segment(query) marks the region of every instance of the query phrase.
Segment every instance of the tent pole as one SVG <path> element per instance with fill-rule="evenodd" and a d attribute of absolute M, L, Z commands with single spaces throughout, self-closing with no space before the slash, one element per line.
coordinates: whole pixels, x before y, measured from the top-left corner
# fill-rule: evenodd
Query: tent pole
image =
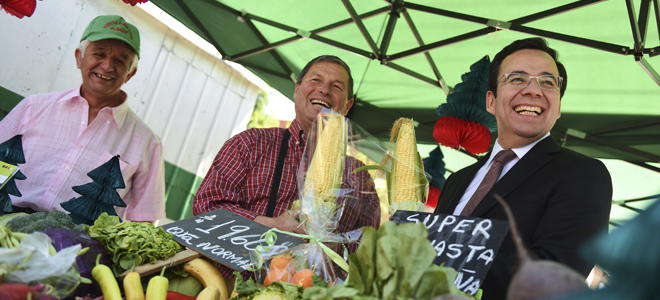
<path fill-rule="evenodd" d="M 499 29 L 492 27 L 488 27 L 443 40 L 391 55 L 387 57 L 387 61 L 391 61 L 431 50 L 455 43 L 485 35 L 494 32 Z M 606 0 L 592 0 L 588 1 L 578 1 L 530 15 L 515 19 L 506 23 L 512 23 L 523 24 L 538 20 L 565 12 L 597 3 L 605 1 Z M 423 10 L 424 6 L 417 5 L 413 5 L 415 8 Z M 480 20 L 486 20 L 486 22 L 480 24 L 487 25 L 489 20 L 481 18 L 477 18 Z M 404 3 L 404 7 L 409 7 L 410 3 Z M 478 19 L 470 19 L 474 21 Z"/>
<path fill-rule="evenodd" d="M 392 2 L 386 27 L 381 44 L 379 57 L 382 57 L 386 55 L 393 33 L 394 28 L 398 19 L 399 19 L 402 8 L 402 0 L 396 0 Z"/>
<path fill-rule="evenodd" d="M 243 17 L 245 22 L 264 45 L 268 45 L 268 41 L 256 27 L 252 21 L 253 16 L 246 13 Z M 273 57 L 287 74 L 292 74 L 291 70 L 281 56 L 277 52 L 274 48 L 273 50 L 269 50 Z M 263 22 L 268 20 L 262 18 L 258 18 L 258 22 L 259 21 Z"/>
<path fill-rule="evenodd" d="M 434 73 L 438 82 L 446 95 L 449 95 L 451 87 L 447 87 L 444 79 L 440 73 L 434 61 L 429 52 L 423 52 L 426 59 Z M 425 45 L 421 36 L 407 10 L 403 10 L 404 19 L 405 19 L 419 46 L 423 46 Z"/>
<path fill-rule="evenodd" d="M 641 2 L 638 20 L 638 27 L 640 35 L 641 42 L 645 45 L 646 35 L 648 28 L 648 21 L 650 13 L 650 1 L 652 0 L 642 0 Z"/>
<path fill-rule="evenodd" d="M 660 156 L 615 142 L 602 138 L 598 137 L 573 129 L 569 128 L 565 128 L 561 126 L 555 124 L 553 130 L 581 139 L 598 144 L 602 145 L 621 151 L 641 157 L 653 162 L 660 162 Z"/>
<path fill-rule="evenodd" d="M 654 82 L 660 86 L 660 76 L 650 64 L 646 61 L 642 55 L 638 55 L 640 56 L 635 56 L 635 60 L 646 73 L 652 78 Z"/>
<path fill-rule="evenodd" d="M 375 58 L 376 59 L 380 59 L 380 52 L 378 47 L 361 20 L 349 0 L 342 0 L 342 2 L 349 13 L 354 22 L 363 36 L 367 42 Z"/>
<path fill-rule="evenodd" d="M 203 35 L 203 38 L 206 38 L 216 49 L 224 58 L 227 53 L 225 52 L 217 41 L 213 36 L 197 17 L 191 10 L 187 4 L 182 0 L 176 0 L 179 6 L 185 13 L 194 23 L 199 29 Z"/>
<path fill-rule="evenodd" d="M 643 47 L 643 38 L 640 32 L 640 27 L 636 19 L 634 5 L 631 0 L 626 0 L 626 5 L 632 32 L 634 44 L 635 54 L 640 53 Z M 640 9 L 640 14 L 642 12 Z"/>

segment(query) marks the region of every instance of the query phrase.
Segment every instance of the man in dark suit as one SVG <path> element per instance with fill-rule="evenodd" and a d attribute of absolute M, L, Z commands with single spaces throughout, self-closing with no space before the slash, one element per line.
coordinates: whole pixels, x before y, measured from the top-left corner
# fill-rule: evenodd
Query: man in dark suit
<path fill-rule="evenodd" d="M 457 172 L 449 177 L 442 190 L 435 213 L 453 214 L 492 219 L 507 219 L 503 209 L 492 195 L 497 194 L 503 197 L 512 209 L 524 244 L 536 258 L 559 261 L 586 276 L 593 267 L 582 260 L 578 252 L 579 245 L 595 233 L 607 229 L 611 205 L 612 187 L 610 175 L 602 162 L 561 147 L 550 137 L 549 132 L 560 115 L 561 98 L 565 92 L 567 75 L 564 67 L 557 59 L 557 54 L 541 37 L 514 41 L 496 55 L 490 65 L 487 98 L 487 110 L 496 116 L 498 127 L 498 139 L 490 152 L 476 163 Z M 484 300 L 505 299 L 509 282 L 518 264 L 515 248 L 509 233 L 503 242 L 482 285 Z M 494 157 L 501 151 L 513 154 L 505 161 Z M 490 167 L 496 168 L 500 164 L 501 174 L 494 174 Z M 496 183 L 487 186 L 489 180 Z"/>

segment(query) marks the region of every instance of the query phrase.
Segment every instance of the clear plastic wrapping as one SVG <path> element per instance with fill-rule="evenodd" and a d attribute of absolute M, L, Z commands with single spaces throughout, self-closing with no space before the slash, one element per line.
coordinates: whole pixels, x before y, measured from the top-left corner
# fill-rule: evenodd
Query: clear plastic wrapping
<path fill-rule="evenodd" d="M 356 250 L 361 236 L 361 228 L 367 226 L 378 227 L 381 221 L 381 206 L 374 181 L 367 166 L 373 166 L 385 156 L 385 149 L 379 142 L 345 117 L 329 110 L 324 109 L 318 116 L 307 135 L 306 146 L 298 168 L 297 181 L 299 198 L 292 207 L 306 233 L 305 235 L 295 235 L 306 240 L 304 244 L 285 251 L 274 247 L 258 255 L 265 264 L 263 280 L 266 284 L 273 280 L 290 282 L 300 285 L 302 280 L 311 284 L 311 273 L 315 274 L 332 283 L 343 282 L 348 271 L 347 254 Z M 286 261 L 293 261 L 291 266 L 285 265 Z M 290 234 L 280 232 L 276 234 Z"/>
<path fill-rule="evenodd" d="M 388 186 L 389 214 L 393 214 L 398 210 L 418 211 L 424 212 L 426 202 L 429 190 L 429 182 L 425 172 L 422 159 L 417 150 L 414 121 L 412 119 L 400 118 L 394 124 L 390 132 L 390 142 L 388 148 L 387 155 L 380 164 L 380 167 L 387 172 Z"/>
<path fill-rule="evenodd" d="M 51 238 L 47 235 L 41 232 L 35 232 L 27 236 L 21 240 L 19 248 L 0 248 L 0 265 L 9 272 L 4 277 L 4 282 L 13 282 L 22 283 L 30 285 L 45 284 L 52 288 L 49 294 L 61 299 L 69 295 L 77 288 L 80 283 L 80 276 L 76 262 L 76 257 L 81 249 L 81 245 L 76 245 L 62 249 L 54 255 L 49 255 L 49 250 L 51 243 Z"/>

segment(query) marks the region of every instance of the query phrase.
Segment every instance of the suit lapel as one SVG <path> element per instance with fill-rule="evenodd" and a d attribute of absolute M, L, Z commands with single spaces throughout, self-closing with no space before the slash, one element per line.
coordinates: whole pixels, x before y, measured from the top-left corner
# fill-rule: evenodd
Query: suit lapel
<path fill-rule="evenodd" d="M 497 194 L 504 198 L 523 182 L 554 158 L 553 153 L 559 152 L 561 148 L 551 137 L 547 137 L 538 143 L 501 178 L 486 195 L 474 210 L 471 216 L 476 217 L 480 216 L 499 203 L 492 194 Z"/>
<path fill-rule="evenodd" d="M 458 183 L 445 187 L 446 191 L 444 189 L 441 193 L 441 196 L 436 209 L 434 213 L 452 214 L 456 207 L 460 199 L 471 182 L 478 170 L 483 166 L 490 156 L 490 151 L 488 154 L 481 158 L 474 164 L 464 169 L 459 171 L 452 175 L 456 177 L 452 182 Z"/>

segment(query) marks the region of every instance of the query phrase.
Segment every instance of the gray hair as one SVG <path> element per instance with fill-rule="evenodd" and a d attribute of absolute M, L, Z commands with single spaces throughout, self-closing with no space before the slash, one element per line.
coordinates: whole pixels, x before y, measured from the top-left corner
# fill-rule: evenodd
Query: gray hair
<path fill-rule="evenodd" d="M 79 50 L 80 48 L 81 54 L 81 58 L 85 56 L 85 52 L 87 47 L 89 46 L 90 42 L 90 41 L 86 39 L 81 41 L 78 47 Z M 139 57 L 136 53 L 129 69 L 129 73 L 136 69 L 138 63 Z"/>

